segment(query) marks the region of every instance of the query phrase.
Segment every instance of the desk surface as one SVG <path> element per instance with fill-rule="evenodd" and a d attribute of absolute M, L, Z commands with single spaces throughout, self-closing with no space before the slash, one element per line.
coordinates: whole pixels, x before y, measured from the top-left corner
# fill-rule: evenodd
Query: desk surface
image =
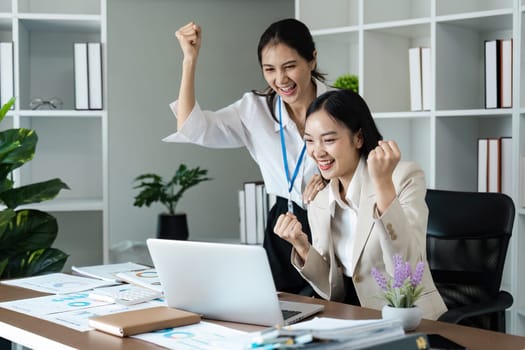
<path fill-rule="evenodd" d="M 121 338 L 96 331 L 81 332 L 23 314 L 0 308 L 0 336 L 30 348 L 41 349 L 102 349 L 106 350 L 121 349 L 131 350 L 138 349 L 162 349 L 154 344 L 131 338 Z M 525 337 L 514 336 L 501 333 L 428 320 L 424 320 L 415 331 L 427 333 L 438 333 L 472 350 L 485 349 L 525 349 Z M 361 319 L 380 318 L 380 311 L 357 307 L 345 304 L 288 294 L 283 294 L 279 297 L 283 300 L 306 301 L 325 305 L 325 310 L 319 316 L 349 319 Z M 15 300 L 43 295 L 38 292 L 11 286 L 0 284 L 0 301 Z M 263 328 L 258 326 L 226 322 L 212 321 L 218 324 L 246 331 L 254 331 Z"/>

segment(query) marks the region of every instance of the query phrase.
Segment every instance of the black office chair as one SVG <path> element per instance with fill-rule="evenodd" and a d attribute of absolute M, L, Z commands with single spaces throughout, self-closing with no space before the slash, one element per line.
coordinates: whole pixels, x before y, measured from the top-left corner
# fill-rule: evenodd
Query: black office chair
<path fill-rule="evenodd" d="M 505 332 L 505 310 L 513 304 L 513 295 L 500 289 L 506 253 L 511 236 L 515 214 L 515 207 L 511 197 L 501 193 L 464 192 L 437 190 L 427 190 L 426 199 L 429 210 L 429 216 L 427 234 L 427 258 L 434 281 L 449 310 L 438 319 L 442 321 L 498 331 Z"/>

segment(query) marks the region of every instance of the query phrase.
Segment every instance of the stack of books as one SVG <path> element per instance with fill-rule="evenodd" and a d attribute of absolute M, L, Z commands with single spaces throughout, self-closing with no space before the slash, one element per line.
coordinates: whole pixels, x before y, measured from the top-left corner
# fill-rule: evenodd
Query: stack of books
<path fill-rule="evenodd" d="M 102 67 L 101 44 L 96 42 L 88 43 L 74 43 L 74 49 L 75 105 L 75 109 L 80 110 L 98 110 L 102 109 Z"/>
<path fill-rule="evenodd" d="M 484 42 L 485 66 L 485 108 L 512 108 L 512 58 L 513 44 L 512 39 L 498 39 L 496 40 L 488 40 Z"/>
<path fill-rule="evenodd" d="M 497 138 L 478 138 L 478 192 L 501 192 L 511 196 L 512 190 L 512 138 L 508 137 L 501 137 Z"/>
<path fill-rule="evenodd" d="M 264 232 L 269 211 L 275 202 L 275 196 L 270 195 L 266 192 L 264 183 L 262 181 L 244 182 L 243 189 L 238 191 L 239 211 L 240 235 L 240 242 L 244 244 L 262 244 L 264 240 Z"/>

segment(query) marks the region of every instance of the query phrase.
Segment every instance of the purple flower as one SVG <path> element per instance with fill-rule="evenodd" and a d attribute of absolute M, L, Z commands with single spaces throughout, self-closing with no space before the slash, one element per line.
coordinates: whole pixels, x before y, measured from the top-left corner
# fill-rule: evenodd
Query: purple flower
<path fill-rule="evenodd" d="M 371 272 L 376 282 L 383 292 L 383 298 L 387 301 L 388 305 L 395 307 L 412 307 L 420 296 L 423 290 L 421 283 L 424 271 L 425 264 L 421 261 L 417 263 L 413 273 L 409 261 L 404 261 L 401 255 L 397 254 L 393 257 L 394 269 L 393 277 L 387 279 L 376 267 L 372 268 Z"/>
<path fill-rule="evenodd" d="M 417 286 L 421 283 L 423 275 L 424 269 L 424 263 L 421 261 L 417 263 L 417 264 L 413 274 L 411 278 L 411 282 L 412 286 L 416 287 Z"/>
<path fill-rule="evenodd" d="M 381 272 L 375 268 L 372 268 L 371 272 L 374 278 L 381 289 L 385 291 L 387 290 L 387 281 Z"/>

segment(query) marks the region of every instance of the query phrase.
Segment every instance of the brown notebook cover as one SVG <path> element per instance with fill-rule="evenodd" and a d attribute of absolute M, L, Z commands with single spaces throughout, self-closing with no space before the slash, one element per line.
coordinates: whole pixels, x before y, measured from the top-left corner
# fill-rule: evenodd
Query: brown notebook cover
<path fill-rule="evenodd" d="M 194 313 L 167 307 L 166 306 L 157 307 L 128 311 L 89 318 L 89 325 L 96 329 L 104 332 L 122 337 L 167 328 L 182 326 L 200 322 L 200 315 Z"/>

